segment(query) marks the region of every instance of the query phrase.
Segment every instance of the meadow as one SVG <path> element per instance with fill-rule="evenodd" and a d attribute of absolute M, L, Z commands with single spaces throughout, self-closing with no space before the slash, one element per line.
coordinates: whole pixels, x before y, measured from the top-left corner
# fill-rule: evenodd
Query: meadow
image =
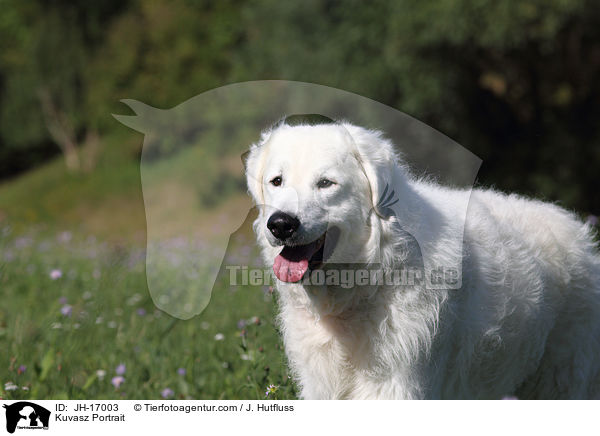
<path fill-rule="evenodd" d="M 111 142 L 99 167 L 94 173 L 75 177 L 65 173 L 62 163 L 57 160 L 0 187 L 0 287 L 3 293 L 0 308 L 0 398 L 9 399 L 291 399 L 296 397 L 296 389 L 288 373 L 275 321 L 276 296 L 268 286 L 230 286 L 225 277 L 219 278 L 205 311 L 189 320 L 177 319 L 155 308 L 146 284 L 143 209 L 139 188 L 139 164 L 130 156 L 138 138 L 129 148 L 121 138 Z"/>

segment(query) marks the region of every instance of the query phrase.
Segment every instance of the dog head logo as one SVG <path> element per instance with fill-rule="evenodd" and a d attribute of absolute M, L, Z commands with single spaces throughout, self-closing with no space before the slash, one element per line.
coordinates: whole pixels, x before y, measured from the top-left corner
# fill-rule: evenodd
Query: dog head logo
<path fill-rule="evenodd" d="M 34 403 L 25 401 L 21 401 L 8 405 L 4 405 L 6 417 L 6 428 L 9 433 L 14 433 L 17 428 L 22 429 L 48 429 L 50 416 L 51 412 L 45 408 Z"/>

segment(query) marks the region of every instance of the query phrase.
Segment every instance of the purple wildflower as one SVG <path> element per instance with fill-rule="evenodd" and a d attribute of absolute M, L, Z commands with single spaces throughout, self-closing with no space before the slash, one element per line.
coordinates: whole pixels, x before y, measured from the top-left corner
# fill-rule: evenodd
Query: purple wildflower
<path fill-rule="evenodd" d="M 50 277 L 52 280 L 56 280 L 62 277 L 63 272 L 59 269 L 54 269 L 49 273 Z"/>
<path fill-rule="evenodd" d="M 58 235 L 58 241 L 65 244 L 70 242 L 72 238 L 72 233 L 68 231 L 64 231 Z"/>
<path fill-rule="evenodd" d="M 271 394 L 275 394 L 278 390 L 279 388 L 280 387 L 272 384 L 270 384 L 267 388 L 265 394 L 266 398 L 267 397 Z"/>
<path fill-rule="evenodd" d="M 125 378 L 124 377 L 119 375 L 112 378 L 111 383 L 114 387 L 118 389 L 120 386 L 125 380 Z"/>
<path fill-rule="evenodd" d="M 30 245 L 31 245 L 32 240 L 30 238 L 26 237 L 20 237 L 15 240 L 15 248 L 20 249 L 27 247 Z"/>
<path fill-rule="evenodd" d="M 241 330 L 242 329 L 246 326 L 246 321 L 243 319 L 242 319 L 237 322 L 237 328 Z"/>
<path fill-rule="evenodd" d="M 70 317 L 72 313 L 72 306 L 67 304 L 65 304 L 61 309 L 61 314 L 65 316 Z"/>
<path fill-rule="evenodd" d="M 182 376 L 185 376 L 187 372 L 185 368 L 181 367 L 182 368 L 178 368 L 177 373 Z"/>
<path fill-rule="evenodd" d="M 126 371 L 126 365 L 123 363 L 121 363 L 116 367 L 115 372 L 118 375 L 124 375 Z"/>
<path fill-rule="evenodd" d="M 145 316 L 147 312 L 146 311 L 144 308 L 138 308 L 136 312 L 137 314 L 137 315 L 141 316 Z"/>
<path fill-rule="evenodd" d="M 20 365 L 17 370 L 18 375 L 19 374 L 21 374 L 25 373 L 25 372 L 27 368 L 25 365 Z"/>
<path fill-rule="evenodd" d="M 174 395 L 174 391 L 173 390 L 169 388 L 166 388 L 161 391 L 161 396 L 165 399 L 167 399 L 173 396 Z"/>

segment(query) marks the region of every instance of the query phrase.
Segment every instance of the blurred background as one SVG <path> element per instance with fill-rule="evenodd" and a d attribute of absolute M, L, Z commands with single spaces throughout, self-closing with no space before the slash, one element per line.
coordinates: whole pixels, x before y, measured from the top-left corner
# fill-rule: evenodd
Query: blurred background
<path fill-rule="evenodd" d="M 476 184 L 551 200 L 576 212 L 594 225 L 600 212 L 600 3 L 592 0 L 535 0 L 343 1 L 308 0 L 303 2 L 216 0 L 135 1 L 0 0 L 0 286 L 3 292 L 0 323 L 0 397 L 11 398 L 171 398 L 294 398 L 295 388 L 288 377 L 274 321 L 271 289 L 228 289 L 225 283 L 202 315 L 190 321 L 175 320 L 155 309 L 149 297 L 144 276 L 145 220 L 140 179 L 142 135 L 118 123 L 110 114 L 132 114 L 119 100 L 129 97 L 165 110 L 203 92 L 232 83 L 252 80 L 279 79 L 313 82 L 357 93 L 403 111 L 449 136 L 483 160 Z M 238 155 L 215 150 L 181 162 L 190 171 L 214 171 L 223 185 L 199 187 L 186 195 L 205 209 L 212 222 L 226 219 L 233 203 L 247 201 Z M 156 153 L 173 153 L 166 143 Z"/>

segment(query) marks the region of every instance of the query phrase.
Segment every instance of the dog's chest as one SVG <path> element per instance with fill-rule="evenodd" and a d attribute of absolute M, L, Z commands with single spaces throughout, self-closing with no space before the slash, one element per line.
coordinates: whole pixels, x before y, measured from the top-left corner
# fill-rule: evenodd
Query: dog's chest
<path fill-rule="evenodd" d="M 355 330 L 349 328 L 344 322 L 334 319 L 319 319 L 304 310 L 293 310 L 288 309 L 282 318 L 286 354 L 301 386 L 302 397 L 309 399 L 339 399 L 350 398 L 360 376 L 360 362 L 356 360 L 356 356 L 369 355 L 364 352 L 369 343 L 363 335 L 357 334 Z"/>

